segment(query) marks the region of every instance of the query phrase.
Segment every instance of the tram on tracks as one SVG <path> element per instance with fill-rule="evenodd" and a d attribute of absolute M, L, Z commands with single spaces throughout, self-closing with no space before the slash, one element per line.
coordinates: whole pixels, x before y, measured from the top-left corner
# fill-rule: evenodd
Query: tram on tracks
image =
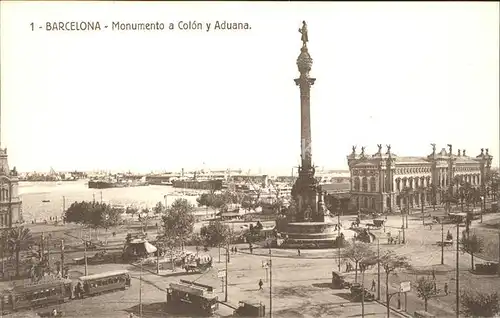
<path fill-rule="evenodd" d="M 171 283 L 167 291 L 167 307 L 169 312 L 173 312 L 185 314 L 194 314 L 202 316 L 212 316 L 219 307 L 218 296 L 214 295 L 214 291 L 213 287 L 186 280 L 180 280 L 180 283 Z"/>
<path fill-rule="evenodd" d="M 131 277 L 128 271 L 124 270 L 120 270 L 118 271 L 112 271 L 91 275 L 79 277 L 79 281 L 76 288 L 75 294 L 80 298 L 82 298 L 118 290 L 125 290 L 131 286 Z"/>
<path fill-rule="evenodd" d="M 31 282 L 31 280 L 27 280 L 21 284 L 0 292 L 0 313 L 5 314 L 15 312 L 21 310 L 39 307 L 43 307 L 52 304 L 57 304 L 65 302 L 73 298 L 73 285 L 71 280 L 67 279 L 60 279 L 48 278 L 35 282 Z"/>

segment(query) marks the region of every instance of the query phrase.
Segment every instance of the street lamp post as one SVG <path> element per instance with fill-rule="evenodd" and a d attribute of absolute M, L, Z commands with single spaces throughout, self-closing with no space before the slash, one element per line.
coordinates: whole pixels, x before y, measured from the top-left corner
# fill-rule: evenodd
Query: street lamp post
<path fill-rule="evenodd" d="M 456 239 L 456 317 L 459 318 L 460 316 L 460 300 L 459 279 L 459 232 L 460 222 L 457 222 Z"/>
<path fill-rule="evenodd" d="M 425 189 L 423 188 L 421 189 L 420 198 L 421 207 L 422 219 L 422 223 L 425 227 L 425 223 L 424 206 L 424 199 Z"/>
<path fill-rule="evenodd" d="M 365 292 L 364 285 L 364 280 L 365 268 L 364 264 L 360 264 L 361 266 L 360 270 L 361 270 L 362 281 L 361 284 L 361 296 L 362 310 L 361 317 L 364 318 L 365 311 L 364 300 L 364 290 Z"/>
<path fill-rule="evenodd" d="M 380 268 L 380 242 L 378 237 L 377 239 L 377 299 L 380 300 L 380 279 L 381 275 Z"/>
<path fill-rule="evenodd" d="M 228 270 L 229 252 L 229 243 L 228 241 L 227 245 L 225 261 L 225 293 L 224 302 L 226 302 L 227 304 L 228 298 Z"/>
<path fill-rule="evenodd" d="M 139 316 L 142 318 L 143 309 L 142 306 L 142 282 L 143 264 L 143 259 L 141 256 L 140 263 L 140 269 L 139 286 Z"/>
<path fill-rule="evenodd" d="M 483 220 L 483 214 L 485 211 L 486 204 L 485 199 L 485 197 L 484 192 L 481 197 L 482 205 L 480 217 L 481 218 L 480 221 L 482 224 Z"/>
<path fill-rule="evenodd" d="M 86 277 L 88 274 L 88 270 L 87 253 L 87 242 L 88 241 L 84 240 L 84 264 L 85 262 L 84 273 Z"/>
<path fill-rule="evenodd" d="M 61 239 L 61 274 L 64 278 L 64 263 L 65 259 L 64 250 L 64 239 Z"/>
<path fill-rule="evenodd" d="M 341 242 L 342 244 L 340 226 L 341 225 L 340 220 L 340 207 L 338 209 L 338 222 L 337 226 L 338 230 L 338 235 L 337 244 L 338 250 L 338 266 L 339 274 L 341 271 Z M 340 205 L 340 203 L 338 204 Z"/>
<path fill-rule="evenodd" d="M 270 247 L 269 249 L 269 305 L 270 303 L 269 310 L 269 318 L 272 318 L 272 252 Z"/>
<path fill-rule="evenodd" d="M 444 263 L 444 231 L 443 218 L 440 218 L 441 228 L 441 234 L 442 238 L 441 245 L 441 265 L 445 264 Z"/>

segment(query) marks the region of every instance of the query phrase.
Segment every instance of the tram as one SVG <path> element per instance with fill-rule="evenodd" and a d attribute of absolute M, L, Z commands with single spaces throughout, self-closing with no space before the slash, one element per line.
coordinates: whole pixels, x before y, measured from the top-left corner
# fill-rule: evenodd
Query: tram
<path fill-rule="evenodd" d="M 78 285 L 82 286 L 83 292 L 80 297 L 92 296 L 101 293 L 119 290 L 125 290 L 131 286 L 131 278 L 129 272 L 125 270 L 118 271 L 112 271 L 91 275 L 79 277 Z"/>
<path fill-rule="evenodd" d="M 178 283 L 171 283 L 167 292 L 167 306 L 170 312 L 175 311 L 176 313 L 189 314 L 194 314 L 202 316 L 212 316 L 219 307 L 218 297 L 214 295 L 213 287 L 185 280 L 182 280 Z"/>
<path fill-rule="evenodd" d="M 27 281 L 23 284 L 4 291 L 0 292 L 0 313 L 5 314 L 20 310 L 41 307 L 51 304 L 56 304 L 65 302 L 73 298 L 73 288 L 71 280 L 67 279 L 43 279 L 42 281 L 36 282 Z"/>

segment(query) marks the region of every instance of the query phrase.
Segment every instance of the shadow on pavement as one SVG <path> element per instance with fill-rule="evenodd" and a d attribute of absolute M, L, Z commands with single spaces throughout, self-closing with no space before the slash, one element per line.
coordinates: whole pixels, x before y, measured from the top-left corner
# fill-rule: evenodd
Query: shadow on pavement
<path fill-rule="evenodd" d="M 273 315 L 281 317 L 300 318 L 304 318 L 305 316 L 296 310 L 290 309 L 284 309 L 279 311 L 273 312 Z"/>
<path fill-rule="evenodd" d="M 343 293 L 337 293 L 334 295 L 342 298 L 348 301 L 349 302 L 351 302 L 352 298 L 351 293 L 341 292 Z"/>
<path fill-rule="evenodd" d="M 161 302 L 157 303 L 143 304 L 142 307 L 142 318 L 170 317 L 204 317 L 202 316 L 189 313 L 189 316 L 186 316 L 186 313 L 177 313 L 169 311 L 167 309 L 165 302 Z M 128 313 L 132 313 L 138 317 L 139 317 L 139 305 L 137 305 L 125 310 Z"/>
<path fill-rule="evenodd" d="M 324 288 L 333 289 L 335 288 L 332 288 L 332 284 L 330 283 L 313 283 L 312 286 L 315 287 L 320 288 Z"/>

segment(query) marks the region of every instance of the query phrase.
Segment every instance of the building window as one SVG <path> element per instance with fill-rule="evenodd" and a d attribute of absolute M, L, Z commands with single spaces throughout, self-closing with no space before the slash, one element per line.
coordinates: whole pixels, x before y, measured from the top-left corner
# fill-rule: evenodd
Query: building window
<path fill-rule="evenodd" d="M 362 182 L 362 191 L 364 192 L 368 192 L 368 181 L 366 177 L 363 177 Z"/>
<path fill-rule="evenodd" d="M 375 177 L 371 177 L 370 182 L 370 188 L 371 192 L 376 192 L 376 181 Z"/>
<path fill-rule="evenodd" d="M 359 177 L 356 177 L 354 180 L 354 190 L 359 192 L 360 190 L 360 181 Z"/>

